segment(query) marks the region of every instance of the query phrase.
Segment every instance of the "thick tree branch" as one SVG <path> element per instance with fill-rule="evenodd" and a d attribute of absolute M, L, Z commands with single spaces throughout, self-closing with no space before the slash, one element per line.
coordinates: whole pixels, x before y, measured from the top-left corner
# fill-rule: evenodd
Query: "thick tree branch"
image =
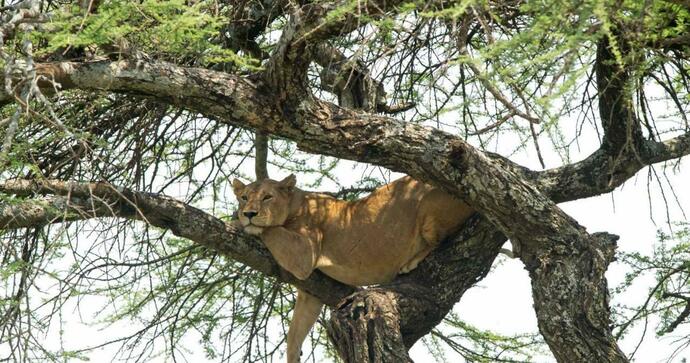
<path fill-rule="evenodd" d="M 46 180 L 12 180 L 0 184 L 0 192 L 19 196 L 42 195 L 58 195 L 47 200 L 21 199 L 15 202 L 4 202 L 0 207 L 0 228 L 38 227 L 45 224 L 88 219 L 99 217 L 116 217 L 142 220 L 151 225 L 169 230 L 177 236 L 185 238 L 231 258 L 265 274 L 294 285 L 316 296 L 327 304 L 333 306 L 343 297 L 353 292 L 354 288 L 336 281 L 317 271 L 306 280 L 299 280 L 278 266 L 268 250 L 258 238 L 244 234 L 235 225 L 223 221 L 205 212 L 169 197 L 157 194 L 138 192 L 115 187 L 106 183 L 80 183 Z M 9 213 L 20 212 L 15 218 Z"/>
<path fill-rule="evenodd" d="M 599 106 L 604 135 L 600 149 L 585 159 L 579 162 L 540 172 L 537 177 L 540 189 L 547 193 L 556 203 L 594 196 L 612 191 L 634 175 L 643 167 L 656 163 L 679 158 L 690 154 L 690 133 L 682 134 L 674 138 L 659 142 L 644 139 L 639 121 L 633 108 L 632 88 L 630 70 L 619 64 L 608 41 L 604 38 L 598 45 L 595 66 L 599 96 Z"/>
<path fill-rule="evenodd" d="M 60 196 L 43 197 L 24 200 L 3 200 L 0 204 L 0 229 L 11 229 L 37 227 L 55 223 L 61 223 L 103 217 L 111 217 L 116 214 L 126 217 L 131 217 L 131 210 L 113 210 L 119 206 L 113 206 L 100 200 L 87 199 L 75 197 L 71 198 Z"/>
<path fill-rule="evenodd" d="M 319 108 L 311 111 L 311 117 L 304 119 L 305 125 L 286 124 L 282 111 L 261 85 L 234 75 L 200 69 L 179 67 L 163 62 L 141 62 L 119 61 L 113 62 L 77 63 L 67 62 L 38 65 L 40 74 L 52 77 L 66 88 L 99 89 L 151 97 L 195 111 L 220 121 L 257 129 L 295 140 L 300 147 L 320 153 L 369 162 L 387 164 L 385 155 L 366 155 L 373 141 L 367 141 L 367 134 L 371 129 L 372 135 L 400 135 L 397 139 L 386 140 L 388 145 L 383 148 L 396 153 L 399 160 L 402 156 L 394 149 L 407 147 L 401 138 L 407 128 L 432 139 L 437 131 L 403 123 L 386 117 L 351 113 L 324 102 L 318 103 Z M 600 150 L 581 162 L 539 173 L 532 173 L 513 164 L 505 159 L 493 158 L 505 168 L 510 167 L 525 178 L 534 180 L 539 188 L 557 202 L 569 201 L 610 191 L 630 177 L 643 166 L 687 155 L 690 151 L 688 134 L 660 143 L 646 141 L 641 153 L 628 160 L 624 154 L 615 160 Z M 438 146 L 458 139 L 444 133 Z M 339 125 L 351 130 L 361 129 L 353 135 L 339 133 Z M 11 100 L 11 96 L 0 89 L 0 100 Z M 419 149 L 418 140 L 408 146 Z M 359 136 L 366 142 L 352 141 Z M 388 165 L 400 171 L 401 166 Z M 392 161 L 399 165 L 401 161 Z"/>
<path fill-rule="evenodd" d="M 647 143 L 644 149 L 642 158 L 644 163 L 651 165 L 651 164 L 661 162 L 679 158 L 690 154 L 690 132 L 688 132 L 661 142 L 647 142 Z"/>
<path fill-rule="evenodd" d="M 643 146 L 638 153 L 622 153 L 616 159 L 602 149 L 598 150 L 582 161 L 556 168 L 547 170 L 534 174 L 537 183 L 542 191 L 548 194 L 554 202 L 558 203 L 590 197 L 606 193 L 612 191 L 636 174 L 640 170 L 646 166 L 679 158 L 690 154 L 690 133 L 686 133 L 662 142 L 647 140 L 643 142 Z"/>
<path fill-rule="evenodd" d="M 595 65 L 599 103 L 599 111 L 604 132 L 604 137 L 601 148 L 614 158 L 620 154 L 639 150 L 643 142 L 643 137 L 640 125 L 633 108 L 632 86 L 629 66 L 619 64 L 620 60 L 616 58 L 614 50 L 608 40 L 605 38 L 598 43 Z M 625 53 L 625 43 L 617 45 L 624 48 L 617 51 Z"/>
<path fill-rule="evenodd" d="M 479 154 L 462 140 L 440 131 L 401 122 L 387 117 L 354 113 L 324 102 L 300 106 L 310 108 L 300 111 L 300 125 L 286 121 L 274 98 L 260 87 L 238 76 L 199 69 L 178 67 L 163 62 L 138 62 L 119 61 L 113 62 L 48 64 L 40 67 L 42 73 L 51 75 L 64 86 L 86 89 L 101 89 L 155 97 L 198 112 L 218 120 L 241 126 L 254 128 L 294 140 L 304 150 L 382 165 L 398 171 L 403 171 L 420 179 L 443 185 L 449 190 L 472 202 L 479 199 L 466 188 L 440 173 L 450 173 L 461 179 L 466 167 L 460 159 L 464 155 L 473 155 L 479 169 L 497 163 Z M 567 167 L 562 170 L 545 172 L 539 181 L 550 180 L 555 182 L 536 184 L 563 185 L 564 175 L 583 169 Z M 569 193 L 561 193 L 557 201 L 571 200 L 572 196 L 578 197 L 583 194 L 574 186 Z M 588 183 L 595 186 L 597 191 L 608 191 L 608 184 Z M 675 156 L 684 148 L 674 146 L 666 156 Z M 504 216 L 506 223 L 515 223 L 512 216 Z M 590 160 L 601 161 L 601 156 L 595 153 Z M 503 169 L 509 162 L 502 159 L 499 163 Z M 546 194 L 555 194 L 554 189 L 545 189 Z M 685 145 L 682 141 L 673 145 Z"/>

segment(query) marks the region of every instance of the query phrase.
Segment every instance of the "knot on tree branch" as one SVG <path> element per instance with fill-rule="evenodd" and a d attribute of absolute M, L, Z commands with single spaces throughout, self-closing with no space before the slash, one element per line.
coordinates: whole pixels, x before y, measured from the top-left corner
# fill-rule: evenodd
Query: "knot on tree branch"
<path fill-rule="evenodd" d="M 605 232 L 596 232 L 591 235 L 592 242 L 589 246 L 592 251 L 598 255 L 596 261 L 606 263 L 603 267 L 604 271 L 611 262 L 615 260 L 615 252 L 617 248 L 617 241 L 621 238 L 617 235 Z"/>
<path fill-rule="evenodd" d="M 321 88 L 338 96 L 338 106 L 349 108 L 363 110 L 367 112 L 379 112 L 391 114 L 403 112 L 415 107 L 415 103 L 407 102 L 388 106 L 388 99 L 382 83 L 373 78 L 365 65 L 357 60 L 349 59 L 336 48 L 324 44 L 315 48 L 315 61 L 324 68 L 320 72 Z"/>

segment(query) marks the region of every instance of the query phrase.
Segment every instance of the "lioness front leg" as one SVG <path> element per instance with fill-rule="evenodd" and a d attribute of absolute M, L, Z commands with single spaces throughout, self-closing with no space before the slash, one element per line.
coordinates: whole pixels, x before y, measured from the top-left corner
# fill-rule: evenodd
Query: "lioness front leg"
<path fill-rule="evenodd" d="M 320 242 L 309 237 L 308 231 L 301 231 L 305 234 L 295 232 L 287 229 L 281 226 L 264 228 L 260 237 L 278 263 L 282 267 L 301 280 L 306 280 L 315 268 L 320 252 Z"/>
<path fill-rule="evenodd" d="M 316 321 L 323 305 L 317 298 L 298 289 L 292 320 L 289 327 L 287 338 L 287 363 L 299 363 L 300 359 L 301 347 L 308 333 Z"/>

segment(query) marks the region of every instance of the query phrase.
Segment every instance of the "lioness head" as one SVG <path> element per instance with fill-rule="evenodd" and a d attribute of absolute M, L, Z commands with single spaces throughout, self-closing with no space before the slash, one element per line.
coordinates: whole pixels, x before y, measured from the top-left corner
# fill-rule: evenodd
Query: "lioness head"
<path fill-rule="evenodd" d="M 239 201 L 239 207 L 238 214 L 239 220 L 246 233 L 257 235 L 261 234 L 264 227 L 277 226 L 283 225 L 288 217 L 290 199 L 296 180 L 293 174 L 280 181 L 266 179 L 246 185 L 237 179 L 233 180 L 233 190 Z"/>

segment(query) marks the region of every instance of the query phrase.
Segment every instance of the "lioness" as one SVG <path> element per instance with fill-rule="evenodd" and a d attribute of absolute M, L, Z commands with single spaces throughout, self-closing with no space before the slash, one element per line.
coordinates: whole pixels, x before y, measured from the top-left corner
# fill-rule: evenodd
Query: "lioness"
<path fill-rule="evenodd" d="M 365 198 L 355 201 L 344 201 L 322 194 L 303 191 L 295 187 L 296 181 L 294 174 L 280 181 L 268 179 L 246 185 L 237 179 L 233 180 L 233 189 L 239 201 L 239 221 L 245 232 L 260 237 L 280 265 L 299 279 L 305 279 L 317 268 L 332 278 L 347 284 L 360 286 L 383 283 L 392 280 L 397 274 L 410 272 L 440 241 L 459 228 L 474 211 L 468 205 L 439 189 L 406 176 L 377 189 Z M 301 344 L 319 315 L 322 304 L 317 298 L 299 290 L 287 338 L 287 362 L 293 363 L 299 362 Z"/>

